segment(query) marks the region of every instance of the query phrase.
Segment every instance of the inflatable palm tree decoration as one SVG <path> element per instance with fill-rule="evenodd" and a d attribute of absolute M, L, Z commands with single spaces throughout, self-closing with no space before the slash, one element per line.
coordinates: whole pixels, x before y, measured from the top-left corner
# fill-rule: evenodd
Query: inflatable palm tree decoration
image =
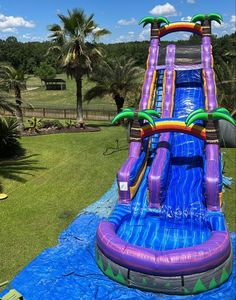
<path fill-rule="evenodd" d="M 154 38 L 158 38 L 159 32 L 159 28 L 163 25 L 161 24 L 168 25 L 169 25 L 170 22 L 169 21 L 167 18 L 161 16 L 156 18 L 154 17 L 152 17 L 148 16 L 150 17 L 145 17 L 140 20 L 139 25 L 142 24 L 144 28 L 147 24 L 151 24 L 151 39 Z"/>
<path fill-rule="evenodd" d="M 196 23 L 196 22 L 200 21 L 203 28 L 203 35 L 207 35 L 211 34 L 211 23 L 212 21 L 216 21 L 217 23 L 221 24 L 221 21 L 223 21 L 223 19 L 221 15 L 217 13 L 211 13 L 209 14 L 197 14 L 193 16 L 190 22 Z"/>
<path fill-rule="evenodd" d="M 235 126 L 236 126 L 236 122 L 235 121 L 231 116 L 228 110 L 224 108 L 216 108 L 216 109 L 209 113 L 202 109 L 198 109 L 189 114 L 185 121 L 186 125 L 186 126 L 190 126 L 194 121 L 201 120 L 206 122 L 206 142 L 210 144 L 218 144 L 219 142 L 217 121 L 221 119 L 223 119 L 229 122 Z"/>
<path fill-rule="evenodd" d="M 153 118 L 154 117 L 160 117 L 160 113 L 154 110 L 150 109 L 148 109 L 140 111 L 136 111 L 130 108 L 126 109 L 125 109 L 116 116 L 115 116 L 112 121 L 113 125 L 115 123 L 121 119 L 123 119 L 127 118 L 127 119 L 131 120 L 130 138 L 130 142 L 141 142 L 141 124 L 140 126 L 141 121 L 145 120 L 149 122 L 152 126 L 155 126 L 155 122 Z"/>

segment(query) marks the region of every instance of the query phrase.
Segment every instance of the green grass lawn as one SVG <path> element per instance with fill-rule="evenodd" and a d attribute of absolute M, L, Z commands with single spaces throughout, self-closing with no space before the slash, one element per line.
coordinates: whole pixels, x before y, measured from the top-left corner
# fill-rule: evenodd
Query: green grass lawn
<path fill-rule="evenodd" d="M 75 80 L 68 78 L 65 74 L 61 74 L 56 77 L 66 80 L 67 89 L 63 91 L 46 91 L 44 86 L 41 85 L 41 80 L 36 77 L 30 76 L 27 82 L 27 91 L 22 91 L 22 98 L 27 102 L 31 104 L 35 107 L 72 108 L 76 108 L 76 91 Z M 98 108 L 116 109 L 115 103 L 111 96 L 107 95 L 102 98 L 94 98 L 90 103 L 84 102 L 84 108 L 89 108 L 100 109 Z M 87 77 L 84 77 L 83 82 L 83 94 L 94 85 Z"/>
<path fill-rule="evenodd" d="M 93 133 L 76 133 L 22 138 L 22 144 L 27 150 L 29 158 L 22 161 L 15 165 L 10 163 L 4 166 L 0 164 L 1 174 L 10 178 L 0 178 L 6 192 L 10 197 L 5 201 L 0 202 L 0 218 L 1 222 L 0 231 L 0 283 L 11 278 L 44 249 L 57 244 L 57 239 L 60 232 L 68 226 L 80 211 L 103 195 L 111 186 L 114 181 L 116 173 L 128 155 L 126 149 L 108 156 L 103 155 L 105 147 L 116 147 L 115 139 L 119 139 L 120 146 L 127 146 L 126 131 L 120 127 L 103 127 L 102 131 Z"/>
<path fill-rule="evenodd" d="M 221 150 L 223 153 L 223 157 L 225 165 L 224 175 L 230 177 L 232 177 L 234 182 L 232 186 L 228 189 L 229 188 L 225 188 L 225 192 L 223 195 L 224 207 L 226 216 L 226 220 L 230 231 L 232 231 L 236 232 L 236 149 L 226 149 L 222 148 Z"/>
<path fill-rule="evenodd" d="M 4 192 L 8 193 L 9 197 L 6 201 L 0 202 L 0 218 L 1 222 L 0 231 L 0 282 L 11 279 L 27 264 L 44 249 L 56 245 L 58 236 L 72 221 L 81 210 L 95 201 L 107 191 L 111 186 L 118 170 L 127 157 L 127 150 L 121 151 L 105 157 L 103 153 L 106 147 L 115 147 L 115 140 L 119 139 L 120 146 L 126 146 L 126 131 L 120 127 L 103 127 L 101 132 L 91 133 L 79 133 L 54 135 L 22 138 L 22 144 L 27 149 L 29 157 L 17 163 L 0 164 L 0 174 L 7 176 L 8 178 L 0 177 L 4 187 Z M 226 190 L 224 197 L 226 218 L 230 231 L 236 231 L 236 221 L 235 182 L 230 191 Z M 236 149 L 223 149 L 226 164 L 225 175 L 233 177 L 236 182 L 235 164 Z"/>

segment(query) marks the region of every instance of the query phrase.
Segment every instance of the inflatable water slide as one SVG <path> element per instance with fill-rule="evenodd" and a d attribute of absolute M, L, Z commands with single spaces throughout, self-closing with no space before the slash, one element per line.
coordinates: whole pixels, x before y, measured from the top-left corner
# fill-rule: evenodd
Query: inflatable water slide
<path fill-rule="evenodd" d="M 234 122 L 225 108 L 218 108 L 217 101 L 211 42 L 211 21 L 214 20 L 220 23 L 221 17 L 217 14 L 194 16 L 190 22 L 169 23 L 165 17 L 154 18 L 148 17 L 141 20 L 144 26 L 151 22 L 151 40 L 139 112 L 124 109 L 122 117 L 133 115 L 134 119 L 132 123 L 128 158 L 117 174 L 119 198 L 115 208 L 108 219 L 100 222 L 97 232 L 96 257 L 98 266 L 110 278 L 127 286 L 149 291 L 177 294 L 194 294 L 212 289 L 227 281 L 232 271 L 233 253 L 222 207 L 222 170 L 217 127 L 220 118 Z M 171 44 L 161 48 L 160 39 L 166 35 L 178 31 L 186 31 L 201 36 L 201 45 L 178 46 Z M 157 111 L 161 113 L 161 118 L 153 117 L 154 123 L 136 120 L 137 116 L 141 117 L 149 112 Z"/>

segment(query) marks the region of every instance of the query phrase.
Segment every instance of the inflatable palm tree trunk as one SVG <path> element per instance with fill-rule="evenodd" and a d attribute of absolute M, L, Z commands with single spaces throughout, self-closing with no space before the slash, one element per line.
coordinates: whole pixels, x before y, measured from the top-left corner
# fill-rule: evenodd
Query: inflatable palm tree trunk
<path fill-rule="evenodd" d="M 214 120 L 212 114 L 209 114 L 208 117 L 208 121 L 206 121 L 206 127 L 205 125 L 206 133 L 206 142 L 210 144 L 219 144 L 219 127 L 218 120 Z"/>
<path fill-rule="evenodd" d="M 138 112 L 135 112 L 134 115 L 134 119 L 135 120 L 131 121 L 130 136 L 129 142 L 140 142 L 142 141 L 141 136 L 141 127 L 140 122 L 138 118 Z"/>
<path fill-rule="evenodd" d="M 210 36 L 211 34 L 211 20 L 210 22 L 209 18 L 207 14 L 205 17 L 205 19 L 202 23 L 202 32 L 203 36 Z"/>
<path fill-rule="evenodd" d="M 155 39 L 158 38 L 159 32 L 159 28 L 160 26 L 158 22 L 154 21 L 151 25 L 151 39 Z"/>

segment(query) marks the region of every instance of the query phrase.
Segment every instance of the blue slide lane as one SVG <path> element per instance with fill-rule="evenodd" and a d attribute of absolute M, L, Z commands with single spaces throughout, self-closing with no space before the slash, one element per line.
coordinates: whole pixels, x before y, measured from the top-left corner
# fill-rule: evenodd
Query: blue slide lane
<path fill-rule="evenodd" d="M 211 234 L 211 229 L 208 222 L 206 222 L 206 210 L 204 204 L 203 187 L 204 165 L 204 142 L 197 138 L 186 134 L 173 133 L 171 160 L 171 165 L 169 170 L 167 187 L 161 211 L 148 209 L 147 198 L 147 177 L 150 166 L 148 168 L 138 191 L 131 205 L 131 215 L 124 218 L 117 232 L 118 236 L 132 244 L 158 250 L 165 250 L 193 246 L 208 240 Z M 201 74 L 201 70 L 195 70 L 191 71 L 179 71 L 176 75 L 175 105 L 174 106 L 173 117 L 184 120 L 190 111 L 204 106 L 205 101 Z"/>

